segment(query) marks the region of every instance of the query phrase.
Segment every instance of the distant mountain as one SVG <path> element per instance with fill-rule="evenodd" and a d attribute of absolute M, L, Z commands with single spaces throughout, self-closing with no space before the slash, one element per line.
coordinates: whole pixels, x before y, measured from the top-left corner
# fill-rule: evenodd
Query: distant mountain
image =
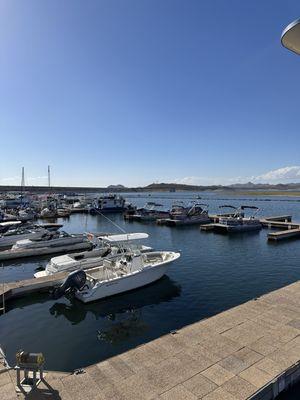
<path fill-rule="evenodd" d="M 173 183 L 153 183 L 145 187 L 141 188 L 144 191 L 172 191 L 176 190 L 181 191 L 194 191 L 213 190 L 221 190 L 219 189 L 227 190 L 231 190 L 231 188 L 219 185 L 206 186 L 192 185 Z"/>
<path fill-rule="evenodd" d="M 125 189 L 125 186 L 124 186 L 120 184 L 116 185 L 111 185 L 107 186 L 107 189 Z"/>
<path fill-rule="evenodd" d="M 51 192 L 64 193 L 68 192 L 81 193 L 96 192 L 107 193 L 107 191 L 118 192 L 147 192 L 162 191 L 166 192 L 185 191 L 190 191 L 199 192 L 203 191 L 237 193 L 244 191 L 259 192 L 268 191 L 271 193 L 274 191 L 286 191 L 293 192 L 300 191 L 300 183 L 274 184 L 258 184 L 250 182 L 242 184 L 235 184 L 228 186 L 216 185 L 206 186 L 190 185 L 174 183 L 153 183 L 144 187 L 126 187 L 120 184 L 116 185 L 110 185 L 106 187 L 51 187 Z M 49 193 L 49 188 L 45 186 L 30 186 L 26 185 L 26 190 L 30 192 Z M 0 192 L 14 191 L 19 192 L 20 190 L 20 186 L 0 186 Z"/>
<path fill-rule="evenodd" d="M 257 184 L 250 182 L 242 184 L 236 184 L 230 185 L 231 188 L 236 189 L 240 189 L 261 190 L 299 190 L 300 188 L 300 183 L 287 183 L 285 184 L 281 183 L 277 184 L 261 183 L 257 183 Z"/>

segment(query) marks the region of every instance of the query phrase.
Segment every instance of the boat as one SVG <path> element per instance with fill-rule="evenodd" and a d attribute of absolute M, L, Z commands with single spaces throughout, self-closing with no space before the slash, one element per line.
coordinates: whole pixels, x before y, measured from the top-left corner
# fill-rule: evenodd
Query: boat
<path fill-rule="evenodd" d="M 75 291 L 75 297 L 81 301 L 87 303 L 122 293 L 145 286 L 158 280 L 166 273 L 168 264 L 174 261 L 180 257 L 180 253 L 168 251 L 158 251 L 145 253 L 135 252 L 131 254 L 122 254 L 115 260 L 104 259 L 102 265 L 85 271 L 79 270 L 72 272 L 61 286 L 55 290 L 53 294 L 54 298 L 58 298 L 71 291 Z"/>
<path fill-rule="evenodd" d="M 96 238 L 91 234 L 87 235 L 93 243 L 97 243 L 97 247 L 89 251 L 71 254 L 66 254 L 59 256 L 53 257 L 46 266 L 45 270 L 36 272 L 34 275 L 35 278 L 38 278 L 65 271 L 73 271 L 77 269 L 82 269 L 84 270 L 101 264 L 104 258 L 113 258 L 118 257 L 121 253 L 125 253 L 127 250 L 134 251 L 138 250 L 144 252 L 152 250 L 152 248 L 150 247 L 138 244 L 133 244 L 138 240 L 149 238 L 149 235 L 145 233 L 128 233 L 130 234 L 114 235 L 107 235 Z"/>
<path fill-rule="evenodd" d="M 164 205 L 153 202 L 147 202 L 145 206 L 144 207 L 137 210 L 135 214 L 131 215 L 130 219 L 134 220 L 143 221 L 155 221 L 158 219 L 166 218 L 170 216 L 169 211 L 163 210 L 163 206 Z"/>
<path fill-rule="evenodd" d="M 70 217 L 71 213 L 71 209 L 67 208 L 57 208 L 56 212 L 58 217 L 61 217 L 66 218 Z"/>
<path fill-rule="evenodd" d="M 50 218 L 50 219 L 52 218 L 56 218 L 57 216 L 57 214 L 56 209 L 49 207 L 45 207 L 47 208 L 42 209 L 40 214 L 40 218 L 47 218 L 45 219 Z"/>
<path fill-rule="evenodd" d="M 81 234 L 69 234 L 65 232 L 49 232 L 40 238 L 34 239 L 25 239 L 17 241 L 10 250 L 0 251 L 0 261 L 8 260 L 27 257 L 38 256 L 59 253 L 70 251 L 87 250 L 93 248 L 93 243 L 88 239 L 87 235 Z"/>
<path fill-rule="evenodd" d="M 49 231 L 55 231 L 64 226 L 62 225 L 64 224 L 54 223 L 47 222 L 45 223 L 39 224 L 35 224 L 32 226 L 37 227 L 38 227 L 46 229 Z"/>
<path fill-rule="evenodd" d="M 126 203 L 125 199 L 121 196 L 118 196 L 114 194 L 108 194 L 110 195 L 100 197 L 94 201 L 93 205 L 90 209 L 90 213 L 96 215 L 94 214 L 101 213 L 110 213 L 121 212 L 125 211 L 126 207 Z"/>
<path fill-rule="evenodd" d="M 257 231 L 262 229 L 262 225 L 260 221 L 256 216 L 260 209 L 255 206 L 244 206 L 236 207 L 228 205 L 224 205 L 219 208 L 230 208 L 236 210 L 233 213 L 225 215 L 220 215 L 218 223 L 213 226 L 215 231 L 232 233 L 236 232 Z M 245 209 L 254 210 L 254 214 L 248 217 L 245 217 Z"/>
<path fill-rule="evenodd" d="M 33 220 L 37 217 L 37 213 L 32 209 L 30 208 L 26 208 L 28 209 L 22 209 L 18 211 L 18 219 L 23 222 L 27 222 L 28 221 Z"/>
<path fill-rule="evenodd" d="M 198 224 L 206 224 L 210 222 L 210 218 L 208 214 L 208 204 L 194 203 L 189 206 L 185 206 L 181 203 L 175 203 L 172 207 L 170 214 L 170 218 L 159 220 L 159 223 L 169 226 L 191 225 Z"/>
<path fill-rule="evenodd" d="M 15 229 L 11 229 L 6 232 L 2 235 L 0 235 L 0 249 L 7 248 L 12 246 L 18 241 L 24 239 L 37 239 L 41 238 L 49 233 L 49 231 L 43 228 L 23 228 L 22 226 Z"/>
<path fill-rule="evenodd" d="M 8 231 L 9 229 L 14 228 L 19 225 L 23 223 L 22 222 L 18 220 L 14 221 L 10 221 L 0 222 L 0 233 L 2 233 L 2 234 Z"/>
<path fill-rule="evenodd" d="M 19 195 L 17 196 L 10 196 L 3 198 L 5 199 L 0 200 L 0 207 L 4 209 L 16 209 L 20 207 L 27 206 L 30 204 L 30 200 L 24 195 Z"/>

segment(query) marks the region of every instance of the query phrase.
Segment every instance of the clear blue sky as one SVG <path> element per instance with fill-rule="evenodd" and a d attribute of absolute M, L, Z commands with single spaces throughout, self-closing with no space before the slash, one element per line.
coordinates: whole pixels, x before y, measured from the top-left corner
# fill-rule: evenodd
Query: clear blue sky
<path fill-rule="evenodd" d="M 20 183 L 21 166 L 25 166 L 27 184 L 46 183 L 47 164 L 51 164 L 53 184 L 105 186 L 109 184 L 142 185 L 157 181 L 175 181 L 203 183 L 224 183 L 254 179 L 271 171 L 270 179 L 300 180 L 300 132 L 299 128 L 300 58 L 281 47 L 280 36 L 284 27 L 299 16 L 299 0 L 240 0 L 64 0 L 0 0 L 0 130 L 1 134 L 0 183 Z"/>

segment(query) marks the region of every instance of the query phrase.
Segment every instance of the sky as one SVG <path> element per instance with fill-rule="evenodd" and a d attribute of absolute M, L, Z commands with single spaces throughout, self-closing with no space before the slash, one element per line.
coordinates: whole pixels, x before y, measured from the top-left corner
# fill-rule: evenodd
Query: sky
<path fill-rule="evenodd" d="M 227 184 L 239 182 L 300 182 L 300 135 L 299 129 L 300 57 L 282 47 L 279 38 L 284 27 L 299 16 L 299 2 L 294 0 L 77 0 L 0 0 L 0 184 L 20 184 L 21 168 L 25 166 L 25 180 L 27 185 L 47 184 L 47 165 L 51 166 L 51 185 L 84 186 L 106 186 L 112 184 L 141 186 L 156 182 L 172 182 L 198 184 Z"/>

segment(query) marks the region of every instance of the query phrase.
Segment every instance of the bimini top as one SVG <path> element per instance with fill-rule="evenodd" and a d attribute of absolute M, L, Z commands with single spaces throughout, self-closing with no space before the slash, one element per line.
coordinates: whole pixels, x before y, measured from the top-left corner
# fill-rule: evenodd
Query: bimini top
<path fill-rule="evenodd" d="M 299 55 L 300 55 L 300 19 L 297 19 L 287 26 L 284 30 L 281 36 L 281 42 L 283 46 Z"/>
<path fill-rule="evenodd" d="M 122 234 L 103 236 L 99 237 L 99 239 L 110 243 L 123 242 L 128 242 L 126 241 L 145 239 L 149 237 L 150 236 L 146 233 L 129 233 L 127 234 Z"/>

